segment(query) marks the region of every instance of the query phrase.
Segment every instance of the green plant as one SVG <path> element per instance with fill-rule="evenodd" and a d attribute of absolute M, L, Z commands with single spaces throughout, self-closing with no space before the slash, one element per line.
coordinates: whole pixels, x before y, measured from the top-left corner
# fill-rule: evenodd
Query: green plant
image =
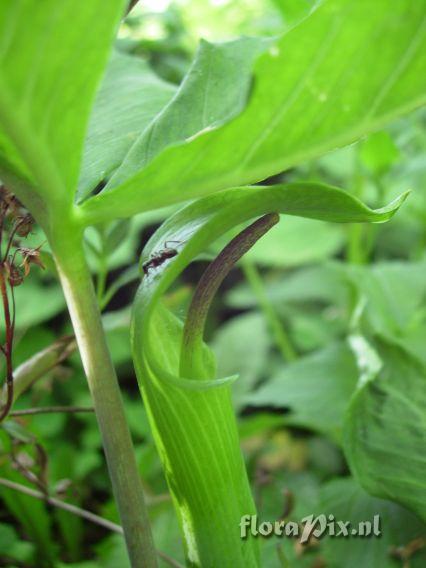
<path fill-rule="evenodd" d="M 203 43 L 179 89 L 157 78 L 147 65 L 129 55 L 110 53 L 116 30 L 126 8 L 124 0 L 90 2 L 76 8 L 74 2 L 6 0 L 0 7 L 0 27 L 3 39 L 0 73 L 0 176 L 5 185 L 18 196 L 43 229 L 51 247 L 71 318 L 93 401 L 131 562 L 135 566 L 155 566 L 156 560 L 134 454 L 83 243 L 85 230 L 94 224 L 103 230 L 110 221 L 201 197 L 167 220 L 144 250 L 144 261 L 161 252 L 168 240 L 178 241 L 176 254 L 143 278 L 134 309 L 133 330 L 134 359 L 153 429 L 182 524 L 189 563 L 207 565 L 210 557 L 224 565 L 259 565 L 255 542 L 238 540 L 238 517 L 254 509 L 239 448 L 228 380 L 216 379 L 211 356 L 202 343 L 204 323 L 191 308 L 184 326 L 161 305 L 160 298 L 180 272 L 215 239 L 255 217 L 276 212 L 315 219 L 349 223 L 387 221 L 398 208 L 405 196 L 375 211 L 341 189 L 318 183 L 285 183 L 269 187 L 243 187 L 317 157 L 338 146 L 347 145 L 424 102 L 424 2 L 377 0 L 373 14 L 367 1 L 325 0 L 304 20 L 278 40 L 244 39 L 220 45 Z M 232 264 L 219 254 L 217 262 L 225 277 Z M 226 504 L 225 470 L 235 489 Z M 204 297 L 201 285 L 198 309 L 207 310 L 211 297 Z M 352 413 L 368 412 L 370 407 L 357 402 Z M 235 253 L 246 249 L 235 236 Z M 101 274 L 98 295 L 102 303 L 104 293 Z"/>

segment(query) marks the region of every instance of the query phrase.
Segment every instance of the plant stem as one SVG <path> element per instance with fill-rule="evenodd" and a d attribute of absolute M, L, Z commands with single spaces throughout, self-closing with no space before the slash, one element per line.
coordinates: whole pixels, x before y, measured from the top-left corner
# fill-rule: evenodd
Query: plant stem
<path fill-rule="evenodd" d="M 15 369 L 13 374 L 14 378 L 14 385 L 13 400 L 16 401 L 22 393 L 26 391 L 34 382 L 46 376 L 52 369 L 61 364 L 76 348 L 75 340 L 73 336 L 67 336 L 57 340 L 53 344 L 34 355 Z M 0 393 L 0 404 L 4 404 L 7 395 L 5 387 Z"/>
<path fill-rule="evenodd" d="M 202 368 L 203 363 L 195 360 L 203 353 L 201 347 L 206 319 L 212 301 L 221 283 L 235 264 L 259 239 L 279 221 L 279 214 L 272 213 L 262 217 L 253 223 L 236 236 L 220 253 L 212 262 L 201 277 L 193 296 L 187 315 L 184 328 L 181 352 L 180 372 L 181 376 L 192 378 L 198 376 L 198 368 Z"/>
<path fill-rule="evenodd" d="M 242 262 L 242 267 L 246 278 L 251 287 L 262 310 L 272 332 L 276 345 L 280 351 L 284 359 L 288 362 L 294 361 L 297 357 L 296 353 L 286 332 L 277 315 L 274 307 L 267 296 L 262 280 L 256 267 L 252 262 L 244 259 Z"/>
<path fill-rule="evenodd" d="M 364 225 L 357 223 L 351 223 L 348 228 L 348 240 L 346 253 L 347 261 L 351 264 L 365 264 L 366 258 L 364 239 L 365 236 L 364 231 Z M 356 154 L 355 159 L 353 182 L 353 192 L 356 197 L 360 199 L 362 198 L 364 191 L 364 180 L 361 169 L 358 156 Z"/>
<path fill-rule="evenodd" d="M 153 568 L 158 566 L 146 507 L 130 434 L 126 420 L 121 396 L 115 371 L 109 354 L 92 279 L 85 258 L 82 243 L 82 232 L 76 223 L 62 220 L 50 230 L 49 237 L 68 306 L 84 368 L 88 382 L 102 439 L 114 495 L 119 511 L 131 564 L 135 568 Z"/>
<path fill-rule="evenodd" d="M 94 409 L 91 407 L 65 406 L 54 406 L 50 407 L 31 408 L 13 411 L 9 413 L 9 417 L 18 417 L 36 415 L 40 414 L 63 413 L 67 414 L 88 413 L 93 413 Z"/>
<path fill-rule="evenodd" d="M 100 231 L 101 237 L 101 249 L 100 254 L 98 258 L 98 271 L 96 283 L 96 292 L 99 306 L 102 306 L 105 292 L 108 271 L 107 264 L 106 252 L 105 247 L 105 228 L 106 227 L 102 226 Z"/>
<path fill-rule="evenodd" d="M 6 384 L 5 382 L 6 392 L 5 403 L 0 410 L 0 422 L 5 418 L 6 418 L 13 404 L 14 394 L 13 364 L 12 362 L 14 330 L 14 323 L 15 313 L 13 308 L 13 315 L 11 315 L 8 293 L 5 275 L 3 271 L 3 263 L 0 269 L 0 288 L 2 299 L 6 332 L 6 336 L 4 346 L 1 346 L 1 350 L 5 358 L 6 364 Z M 12 301 L 13 299 L 13 289 L 11 289 Z"/>

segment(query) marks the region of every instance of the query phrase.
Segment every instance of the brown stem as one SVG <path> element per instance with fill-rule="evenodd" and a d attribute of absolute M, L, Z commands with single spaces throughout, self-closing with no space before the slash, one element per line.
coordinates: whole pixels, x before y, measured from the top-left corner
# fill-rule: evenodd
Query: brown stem
<path fill-rule="evenodd" d="M 9 413 L 9 417 L 18 417 L 34 415 L 42 414 L 57 413 L 68 413 L 72 414 L 77 413 L 94 413 L 94 407 L 62 406 L 53 406 L 51 407 L 47 407 L 33 408 L 18 410 Z"/>
<path fill-rule="evenodd" d="M 220 253 L 210 264 L 201 277 L 191 301 L 184 328 L 181 355 L 180 374 L 184 377 L 193 378 L 193 371 L 196 367 L 194 358 L 201 353 L 201 346 L 206 319 L 212 301 L 220 285 L 236 262 L 269 230 L 279 221 L 279 215 L 275 213 L 270 213 L 257 220 L 236 236 Z"/>
<path fill-rule="evenodd" d="M 13 374 L 12 353 L 14 329 L 13 330 L 14 321 L 14 317 L 12 322 L 10 311 L 9 301 L 3 265 L 0 265 L 0 290 L 2 298 L 4 313 L 6 333 L 5 343 L 2 349 L 6 363 L 6 401 L 0 412 L 0 423 L 8 414 L 13 402 Z"/>
<path fill-rule="evenodd" d="M 23 223 L 25 219 L 22 219 L 16 223 L 15 224 L 9 236 L 9 238 L 5 253 L 3 257 L 3 263 L 7 260 L 10 250 L 12 246 L 15 235 L 19 228 Z"/>

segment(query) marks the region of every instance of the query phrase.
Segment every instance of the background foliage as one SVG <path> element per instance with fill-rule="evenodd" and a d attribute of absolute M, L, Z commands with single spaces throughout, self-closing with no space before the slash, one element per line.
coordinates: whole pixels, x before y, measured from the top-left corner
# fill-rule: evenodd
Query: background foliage
<path fill-rule="evenodd" d="M 377 208 L 409 187 L 413 194 L 395 218 L 387 225 L 338 225 L 288 216 L 259 242 L 227 280 L 211 314 L 208 338 L 218 358 L 220 376 L 241 375 L 233 390 L 243 448 L 255 498 L 262 520 L 279 519 L 290 500 L 295 504 L 288 514 L 294 521 L 314 512 L 326 512 L 353 522 L 381 513 L 384 538 L 366 541 L 325 538 L 303 549 L 293 542 L 270 539 L 261 543 L 264 566 L 357 567 L 362 564 L 387 567 L 423 566 L 426 560 L 424 516 L 424 457 L 426 297 L 426 199 L 423 186 L 426 180 L 425 113 L 418 111 L 351 146 L 293 168 L 274 178 L 273 182 L 313 181 L 339 185 Z M 129 342 L 130 307 L 137 284 L 137 258 L 147 239 L 174 208 L 168 208 L 88 231 L 86 244 L 101 303 L 105 304 L 104 322 L 114 363 L 118 370 L 158 548 L 183 562 L 178 526 L 135 381 Z M 117 48 L 119 52 L 109 72 L 120 78 L 122 59 L 131 54 L 139 56 L 138 68 L 155 71 L 161 79 L 149 74 L 158 91 L 158 110 L 172 96 L 193 58 L 199 37 L 230 40 L 245 33 L 272 37 L 305 17 L 313 2 L 263 1 L 153 2 L 133 11 L 121 28 Z M 0 430 L 0 477 L 23 483 L 22 470 L 46 474 L 49 488 L 70 502 L 118 522 L 102 457 L 98 431 L 93 414 L 53 415 L 9 419 Z M 128 564 L 121 536 L 0 486 L 0 562 L 5 566 L 123 567 Z M 17 326 L 19 339 L 14 360 L 17 366 L 70 331 L 65 303 L 45 246 L 47 270 L 33 271 L 23 287 L 17 289 Z M 16 403 L 16 408 L 59 405 L 91 405 L 79 358 L 75 353 L 43 377 Z M 167 306 L 179 315 L 187 305 L 191 291 L 207 262 L 202 256 L 183 275 L 166 297 Z M 80 195 L 100 181 L 88 167 L 80 181 Z M 110 133 L 119 143 L 115 150 L 117 159 L 127 152 L 126 130 Z M 125 103 L 122 109 L 140 130 L 147 118 Z M 39 245 L 44 238 L 40 231 L 32 235 L 29 244 Z M 93 128 L 91 140 L 102 139 L 106 132 Z M 98 105 L 99 116 L 112 110 Z M 218 252 L 220 244 L 211 246 L 211 256 Z M 108 86 L 105 82 L 103 95 L 108 102 Z M 399 464 L 405 464 L 395 484 Z M 40 459 L 40 447 L 48 463 Z M 388 438 L 381 438 L 385 426 Z"/>

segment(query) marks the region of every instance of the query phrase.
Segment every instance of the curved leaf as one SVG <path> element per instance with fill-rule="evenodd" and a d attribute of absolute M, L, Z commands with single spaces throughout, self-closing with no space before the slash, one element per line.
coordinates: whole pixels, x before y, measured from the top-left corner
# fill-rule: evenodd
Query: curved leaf
<path fill-rule="evenodd" d="M 120 176 L 120 184 L 109 188 L 82 205 L 88 221 L 131 215 L 136 212 L 191 198 L 237 185 L 256 182 L 335 148 L 352 142 L 398 116 L 422 104 L 426 99 L 426 74 L 424 52 L 426 47 L 425 0 L 410 2 L 403 0 L 376 0 L 372 11 L 370 0 L 324 0 L 313 13 L 285 35 L 260 58 L 255 68 L 253 91 L 246 109 L 239 117 L 223 127 L 165 151 L 145 168 L 124 180 Z M 184 113 L 180 120 L 188 120 L 188 115 Z"/>
<path fill-rule="evenodd" d="M 238 115 L 243 109 L 247 101 L 251 71 L 255 57 L 266 50 L 271 40 L 243 37 L 243 38 L 219 44 L 212 44 L 202 40 L 193 64 L 187 74 L 173 99 L 143 132 L 126 157 L 122 165 L 110 181 L 107 187 L 114 187 L 142 169 L 167 147 L 182 143 L 202 133 L 216 128 Z"/>
<path fill-rule="evenodd" d="M 405 199 L 407 194 L 402 195 L 386 207 L 375 210 L 369 208 L 356 198 L 342 190 L 325 184 L 305 183 L 293 183 L 289 184 L 265 187 L 246 187 L 227 190 L 199 200 L 182 209 L 166 221 L 152 237 L 143 251 L 142 262 L 162 253 L 168 242 L 172 242 L 178 254 L 171 258 L 165 260 L 157 267 L 151 268 L 141 284 L 143 301 L 150 313 L 159 298 L 183 269 L 214 240 L 236 226 L 253 218 L 274 211 L 297 216 L 341 223 L 356 222 L 384 222 L 391 218 Z M 149 313 L 146 314 L 144 327 L 149 326 Z"/>
<path fill-rule="evenodd" d="M 373 211 L 345 192 L 336 188 L 313 184 L 290 184 L 286 186 L 239 188 L 221 192 L 192 203 L 168 219 L 152 237 L 143 252 L 142 263 L 156 256 L 159 260 L 156 266 L 147 265 L 135 302 L 132 325 L 132 346 L 136 372 L 183 531 L 188 559 L 191 565 L 258 566 L 257 542 L 252 538 L 241 540 L 239 524 L 242 515 L 253 513 L 254 508 L 240 450 L 229 386 L 235 377 L 216 379 L 214 359 L 205 346 L 200 347 L 198 361 L 203 360 L 205 365 L 198 367 L 200 380 L 179 375 L 182 338 L 182 323 L 161 304 L 161 297 L 183 269 L 213 241 L 230 230 L 254 217 L 275 211 L 314 218 L 344 222 L 359 221 L 383 222 L 392 216 L 402 199 L 378 211 Z M 164 249 L 172 246 L 176 249 L 174 257 L 165 258 Z"/>

